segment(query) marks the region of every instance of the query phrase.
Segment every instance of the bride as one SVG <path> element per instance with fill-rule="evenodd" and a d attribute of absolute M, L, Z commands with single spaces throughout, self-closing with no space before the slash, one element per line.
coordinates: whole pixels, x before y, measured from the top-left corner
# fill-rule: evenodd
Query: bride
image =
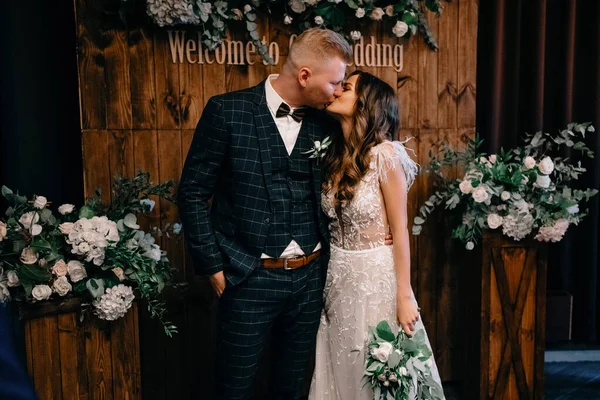
<path fill-rule="evenodd" d="M 410 283 L 410 253 L 407 223 L 407 193 L 417 172 L 417 167 L 400 142 L 390 141 L 398 129 L 398 104 L 394 90 L 387 84 L 369 73 L 356 71 L 345 81 L 343 94 L 327 107 L 327 112 L 340 122 L 342 131 L 333 137 L 333 144 L 324 161 L 324 185 L 322 193 L 323 209 L 330 219 L 331 252 L 324 293 L 324 306 L 317 338 L 316 363 L 309 396 L 309 400 L 370 400 L 374 398 L 371 388 L 362 384 L 368 328 L 386 319 L 396 332 L 400 326 L 409 334 L 424 328 L 419 315 L 419 310 Z M 391 231 L 394 242 L 393 246 L 385 246 L 385 235 Z M 434 379 L 441 385 L 435 361 L 431 368 Z M 410 399 L 416 397 L 412 390 Z"/>

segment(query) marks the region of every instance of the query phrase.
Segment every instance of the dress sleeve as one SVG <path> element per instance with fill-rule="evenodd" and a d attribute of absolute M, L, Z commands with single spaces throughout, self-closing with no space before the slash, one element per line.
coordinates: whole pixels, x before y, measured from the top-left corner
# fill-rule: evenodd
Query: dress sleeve
<path fill-rule="evenodd" d="M 400 166 L 403 170 L 406 177 L 407 189 L 408 190 L 414 182 L 415 178 L 419 171 L 419 167 L 417 163 L 411 159 L 404 146 L 401 142 L 397 141 L 383 143 L 377 146 L 377 165 L 379 180 L 386 183 L 389 171 L 394 170 Z"/>

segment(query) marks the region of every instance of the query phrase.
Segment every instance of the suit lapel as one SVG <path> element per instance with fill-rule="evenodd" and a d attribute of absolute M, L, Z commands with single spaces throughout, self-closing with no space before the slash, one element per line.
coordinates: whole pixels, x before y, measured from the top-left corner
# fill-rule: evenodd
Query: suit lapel
<path fill-rule="evenodd" d="M 272 176 L 271 153 L 269 138 L 273 130 L 278 131 L 271 114 L 266 101 L 265 88 L 265 80 L 255 87 L 254 104 L 253 111 L 257 137 L 259 146 L 259 151 L 266 187 L 270 197 L 272 188 Z"/>

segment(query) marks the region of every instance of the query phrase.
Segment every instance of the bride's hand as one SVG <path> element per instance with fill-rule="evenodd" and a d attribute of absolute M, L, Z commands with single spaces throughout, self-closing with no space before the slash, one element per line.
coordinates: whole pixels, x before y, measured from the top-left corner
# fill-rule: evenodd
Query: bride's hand
<path fill-rule="evenodd" d="M 412 336 L 415 330 L 416 323 L 420 317 L 419 313 L 419 309 L 416 300 L 411 296 L 404 297 L 398 297 L 396 307 L 397 320 L 399 324 L 408 335 Z"/>

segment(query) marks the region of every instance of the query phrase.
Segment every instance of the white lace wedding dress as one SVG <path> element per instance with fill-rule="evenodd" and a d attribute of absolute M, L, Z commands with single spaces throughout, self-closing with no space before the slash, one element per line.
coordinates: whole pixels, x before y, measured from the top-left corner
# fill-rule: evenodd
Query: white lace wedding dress
<path fill-rule="evenodd" d="M 335 210 L 332 194 L 322 196 L 322 207 L 331 220 L 329 227 L 331 235 L 331 253 L 324 292 L 325 302 L 317 338 L 315 369 L 310 390 L 309 400 L 373 400 L 373 391 L 361 382 L 363 376 L 366 344 L 368 339 L 368 326 L 376 326 L 381 320 L 387 320 L 396 333 L 398 329 L 396 317 L 396 279 L 392 248 L 384 244 L 384 239 L 389 230 L 385 206 L 380 183 L 386 179 L 386 172 L 400 164 L 405 172 L 409 187 L 414 179 L 417 168 L 400 142 L 385 142 L 374 147 L 371 151 L 371 161 L 369 170 L 358 186 L 351 202 L 342 207 L 341 221 Z M 434 361 L 431 371 L 435 379 L 440 382 L 438 371 Z M 420 319 L 415 329 L 425 329 Z M 414 398 L 414 392 L 409 398 Z"/>

